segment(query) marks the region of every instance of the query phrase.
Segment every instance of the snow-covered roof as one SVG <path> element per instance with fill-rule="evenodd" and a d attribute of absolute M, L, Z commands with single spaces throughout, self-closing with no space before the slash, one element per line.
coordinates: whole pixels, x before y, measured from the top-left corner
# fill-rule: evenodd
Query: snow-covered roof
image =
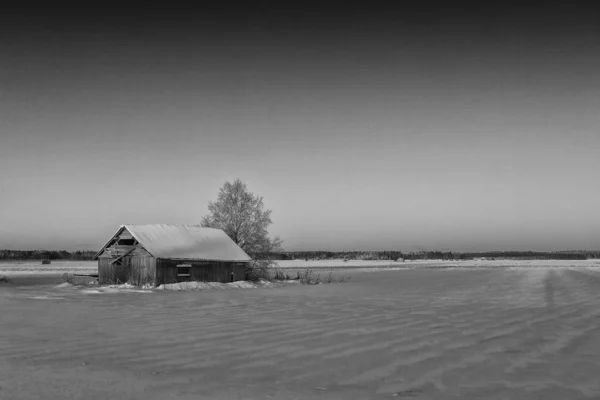
<path fill-rule="evenodd" d="M 119 235 L 126 229 L 154 258 L 226 261 L 251 261 L 250 257 L 221 229 L 205 228 L 198 225 L 151 224 L 137 225 L 127 224 L 121 226 L 113 238 Z M 112 238 L 94 257 L 95 260 L 111 242 Z"/>

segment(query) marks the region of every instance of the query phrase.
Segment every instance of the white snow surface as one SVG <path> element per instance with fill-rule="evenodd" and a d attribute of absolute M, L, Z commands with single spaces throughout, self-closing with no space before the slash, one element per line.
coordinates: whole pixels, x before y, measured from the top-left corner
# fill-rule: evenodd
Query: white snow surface
<path fill-rule="evenodd" d="M 240 289 L 251 289 L 261 287 L 273 286 L 273 283 L 266 281 L 261 281 L 257 283 L 246 281 L 239 281 L 226 283 L 212 282 L 200 282 L 194 281 L 192 282 L 184 282 L 168 284 L 163 284 L 157 287 L 156 290 L 170 290 L 174 291 L 193 290 L 217 290 Z"/>
<path fill-rule="evenodd" d="M 278 267 L 283 269 L 326 268 L 367 268 L 371 270 L 384 269 L 399 269 L 427 267 L 434 268 L 446 268 L 450 267 L 467 268 L 521 267 L 600 267 L 600 259 L 576 260 L 535 260 L 491 259 L 455 260 L 407 260 L 404 262 L 400 261 L 382 260 L 351 260 L 345 261 L 341 259 L 333 260 L 299 260 L 284 260 L 276 261 Z"/>

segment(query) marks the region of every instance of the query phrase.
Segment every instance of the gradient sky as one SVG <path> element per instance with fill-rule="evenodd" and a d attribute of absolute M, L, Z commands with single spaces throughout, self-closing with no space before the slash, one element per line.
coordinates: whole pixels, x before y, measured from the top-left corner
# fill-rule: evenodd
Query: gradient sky
<path fill-rule="evenodd" d="M 253 6 L 194 10 L 161 9 L 150 5 L 127 9 L 76 10 L 71 8 L 3 13 L 0 34 L 0 248 L 98 249 L 122 223 L 198 223 L 224 182 L 239 177 L 273 209 L 272 233 L 283 237 L 286 250 L 323 249 L 354 249 L 551 250 L 600 248 L 600 31 L 594 9 L 458 7 L 443 9 L 425 5 L 397 10 L 353 7 L 341 2 L 327 9 L 273 9 L 265 1 Z"/>

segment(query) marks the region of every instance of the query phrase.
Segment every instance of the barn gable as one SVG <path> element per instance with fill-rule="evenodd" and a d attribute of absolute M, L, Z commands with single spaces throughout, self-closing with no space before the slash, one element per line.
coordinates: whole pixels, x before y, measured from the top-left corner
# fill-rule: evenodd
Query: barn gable
<path fill-rule="evenodd" d="M 93 259 L 104 258 L 109 258 L 113 259 L 128 256 L 152 256 L 133 236 L 127 229 L 127 228 L 123 226 L 119 230 L 105 245 L 94 257 Z"/>

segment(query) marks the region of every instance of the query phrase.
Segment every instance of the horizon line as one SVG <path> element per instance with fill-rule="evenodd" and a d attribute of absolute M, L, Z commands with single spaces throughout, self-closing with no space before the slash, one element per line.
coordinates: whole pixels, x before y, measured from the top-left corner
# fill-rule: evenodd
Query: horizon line
<path fill-rule="evenodd" d="M 465 254 L 472 253 L 504 253 L 508 252 L 525 253 L 565 253 L 588 252 L 600 252 L 600 249 L 574 249 L 552 250 L 517 250 L 513 249 L 497 250 L 472 250 L 468 251 L 431 249 L 427 250 L 405 251 L 396 249 L 379 250 L 369 249 L 340 250 L 307 249 L 309 250 L 290 250 L 272 251 L 266 253 L 288 253 L 311 252 L 327 252 L 336 253 L 359 252 L 398 252 L 407 254 L 412 253 L 441 252 L 439 253 L 461 253 Z M 5 251 L 36 251 L 40 252 L 49 251 L 65 251 L 70 253 L 79 251 L 80 252 L 98 252 L 94 249 L 74 250 L 68 250 L 64 248 L 60 249 L 17 249 L 1 248 L 0 252 Z"/>

